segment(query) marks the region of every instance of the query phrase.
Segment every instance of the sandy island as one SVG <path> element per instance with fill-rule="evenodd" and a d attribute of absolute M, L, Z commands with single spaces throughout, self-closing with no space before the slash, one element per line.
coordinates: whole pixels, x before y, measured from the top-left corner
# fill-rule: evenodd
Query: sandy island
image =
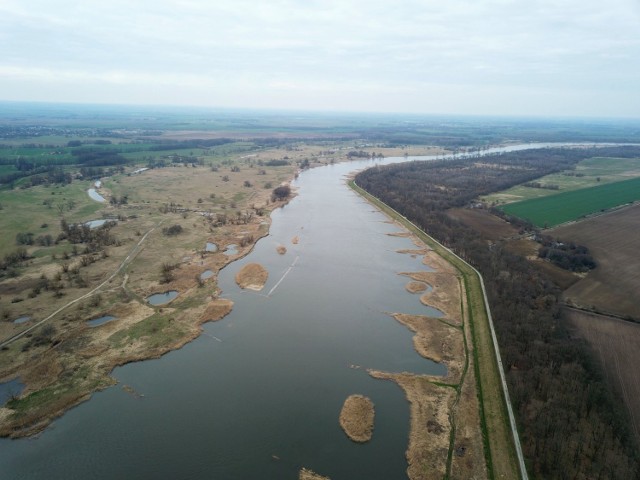
<path fill-rule="evenodd" d="M 268 272 L 262 265 L 255 263 L 246 264 L 237 274 L 235 278 L 236 282 L 241 288 L 259 291 L 264 287 L 268 277 Z"/>
<path fill-rule="evenodd" d="M 339 417 L 339 422 L 346 434 L 352 441 L 362 443 L 369 441 L 372 437 L 374 422 L 375 411 L 373 402 L 367 397 L 355 394 L 348 397 L 345 401 Z"/>
<path fill-rule="evenodd" d="M 303 468 L 302 468 L 299 473 L 299 480 L 330 480 L 329 477 L 326 477 L 318 474 L 309 469 Z"/>

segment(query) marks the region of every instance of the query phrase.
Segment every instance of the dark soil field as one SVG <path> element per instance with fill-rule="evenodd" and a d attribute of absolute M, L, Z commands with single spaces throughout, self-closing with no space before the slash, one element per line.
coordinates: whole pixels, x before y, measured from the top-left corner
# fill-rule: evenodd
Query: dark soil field
<path fill-rule="evenodd" d="M 590 345 L 601 364 L 608 382 L 624 402 L 632 419 L 631 428 L 636 437 L 640 442 L 640 379 L 637 373 L 637 367 L 640 363 L 640 325 L 610 317 L 570 309 L 566 309 L 566 316 L 570 326 L 574 331 L 576 335 L 582 338 Z"/>
<path fill-rule="evenodd" d="M 554 229 L 551 234 L 564 241 L 570 241 L 587 246 L 598 264 L 597 268 L 567 290 L 564 295 L 566 301 L 582 307 L 629 318 L 640 321 L 640 300 L 638 294 L 640 290 L 640 258 L 637 253 L 640 242 L 640 205 L 635 205 L 614 212 L 573 224 Z"/>
<path fill-rule="evenodd" d="M 494 241 L 514 236 L 518 234 L 518 230 L 511 225 L 511 224 L 483 209 L 455 208 L 447 210 L 447 215 L 452 218 L 460 221 L 468 225 L 478 231 L 486 238 Z"/>

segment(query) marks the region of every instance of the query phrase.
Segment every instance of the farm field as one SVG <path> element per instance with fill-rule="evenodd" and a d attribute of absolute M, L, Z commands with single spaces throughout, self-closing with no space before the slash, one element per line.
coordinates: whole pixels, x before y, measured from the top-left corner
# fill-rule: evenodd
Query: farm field
<path fill-rule="evenodd" d="M 478 231 L 486 238 L 495 241 L 511 237 L 518 235 L 518 230 L 504 220 L 492 214 L 488 211 L 484 209 L 454 208 L 446 212 L 448 217 L 466 224 Z"/>
<path fill-rule="evenodd" d="M 529 221 L 538 227 L 545 228 L 551 227 L 625 204 L 640 200 L 640 178 L 633 179 L 566 192 L 551 196 L 508 204 L 500 208 L 506 213 Z"/>
<path fill-rule="evenodd" d="M 491 205 L 499 205 L 555 195 L 562 192 L 577 190 L 620 181 L 640 176 L 640 159 L 634 158 L 617 158 L 595 157 L 579 162 L 574 169 L 543 176 L 535 181 L 543 188 L 535 188 L 523 185 L 518 185 L 511 188 L 482 197 L 483 201 Z"/>
<path fill-rule="evenodd" d="M 637 253 L 637 247 L 640 241 L 640 204 L 626 208 L 570 225 L 562 226 L 552 230 L 552 234 L 561 240 L 574 242 L 587 246 L 598 264 L 597 268 L 564 292 L 565 301 L 586 308 L 593 308 L 600 312 L 609 313 L 640 320 L 640 305 L 638 301 L 638 293 L 640 289 L 640 264 Z"/>
<path fill-rule="evenodd" d="M 629 427 L 638 440 L 640 440 L 640 383 L 636 370 L 637 366 L 640 362 L 640 349 L 636 348 L 640 340 L 640 325 L 606 316 L 567 309 L 566 314 L 569 324 L 577 335 L 587 342 L 600 362 L 607 381 L 623 400 L 632 421 Z"/>

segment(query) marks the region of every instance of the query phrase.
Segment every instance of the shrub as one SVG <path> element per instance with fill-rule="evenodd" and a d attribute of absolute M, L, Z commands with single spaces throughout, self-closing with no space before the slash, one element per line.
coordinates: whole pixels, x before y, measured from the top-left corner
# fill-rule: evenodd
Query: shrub
<path fill-rule="evenodd" d="M 164 227 L 162 230 L 163 234 L 169 236 L 174 236 L 180 234 L 183 230 L 182 226 L 178 224 L 175 224 L 169 227 Z"/>

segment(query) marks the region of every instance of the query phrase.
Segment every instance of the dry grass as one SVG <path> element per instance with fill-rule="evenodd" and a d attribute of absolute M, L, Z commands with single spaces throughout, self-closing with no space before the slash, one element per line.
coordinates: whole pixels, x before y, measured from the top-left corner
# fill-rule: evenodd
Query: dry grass
<path fill-rule="evenodd" d="M 488 476 L 483 445 L 475 374 L 469 363 L 474 354 L 466 301 L 462 294 L 457 271 L 442 258 L 426 247 L 418 238 L 412 238 L 418 249 L 401 252 L 412 255 L 423 255 L 423 263 L 439 270 L 432 272 L 425 271 L 405 273 L 419 285 L 431 284 L 434 290 L 423 295 L 423 302 L 438 307 L 444 314 L 443 319 L 397 313 L 392 316 L 414 333 L 414 347 L 421 356 L 447 365 L 447 374 L 444 378 L 424 376 L 405 373 L 398 374 L 375 371 L 369 372 L 373 377 L 395 381 L 403 389 L 410 404 L 411 424 L 409 444 L 406 454 L 409 465 L 407 472 L 410 480 L 419 480 L 435 478 L 482 479 Z"/>
<path fill-rule="evenodd" d="M 423 294 L 420 299 L 423 304 L 437 309 L 444 313 L 448 322 L 457 325 L 462 325 L 462 313 L 460 310 L 460 297 L 461 293 L 457 277 L 449 273 L 421 271 L 419 272 L 403 272 L 402 275 L 408 276 L 414 281 L 428 284 L 432 286 L 432 290 Z"/>
<path fill-rule="evenodd" d="M 373 402 L 367 397 L 360 395 L 351 395 L 344 402 L 339 418 L 339 422 L 346 435 L 354 442 L 363 443 L 370 441 L 373 433 L 375 412 Z"/>
<path fill-rule="evenodd" d="M 423 316 L 403 314 L 396 313 L 392 316 L 400 323 L 415 333 L 413 340 L 415 350 L 423 357 L 439 363 L 444 363 L 447 367 L 447 375 L 442 379 L 452 383 L 460 383 L 465 360 L 465 354 L 461 329 L 449 325 L 442 320 Z"/>
<path fill-rule="evenodd" d="M 410 404 L 410 433 L 409 444 L 406 454 L 408 465 L 407 473 L 410 480 L 443 478 L 446 474 L 451 428 L 449 420 L 449 415 L 455 403 L 456 392 L 454 388 L 439 386 L 433 383 L 426 377 L 404 373 L 392 373 L 370 370 L 370 375 L 375 378 L 394 381 L 402 388 Z"/>
<path fill-rule="evenodd" d="M 268 272 L 262 265 L 255 263 L 251 263 L 243 266 L 240 271 L 236 274 L 235 279 L 236 283 L 242 288 L 258 291 L 262 290 L 268 278 Z"/>
<path fill-rule="evenodd" d="M 303 468 L 299 471 L 299 480 L 331 480 L 329 479 L 331 478 L 320 475 L 309 469 Z"/>

